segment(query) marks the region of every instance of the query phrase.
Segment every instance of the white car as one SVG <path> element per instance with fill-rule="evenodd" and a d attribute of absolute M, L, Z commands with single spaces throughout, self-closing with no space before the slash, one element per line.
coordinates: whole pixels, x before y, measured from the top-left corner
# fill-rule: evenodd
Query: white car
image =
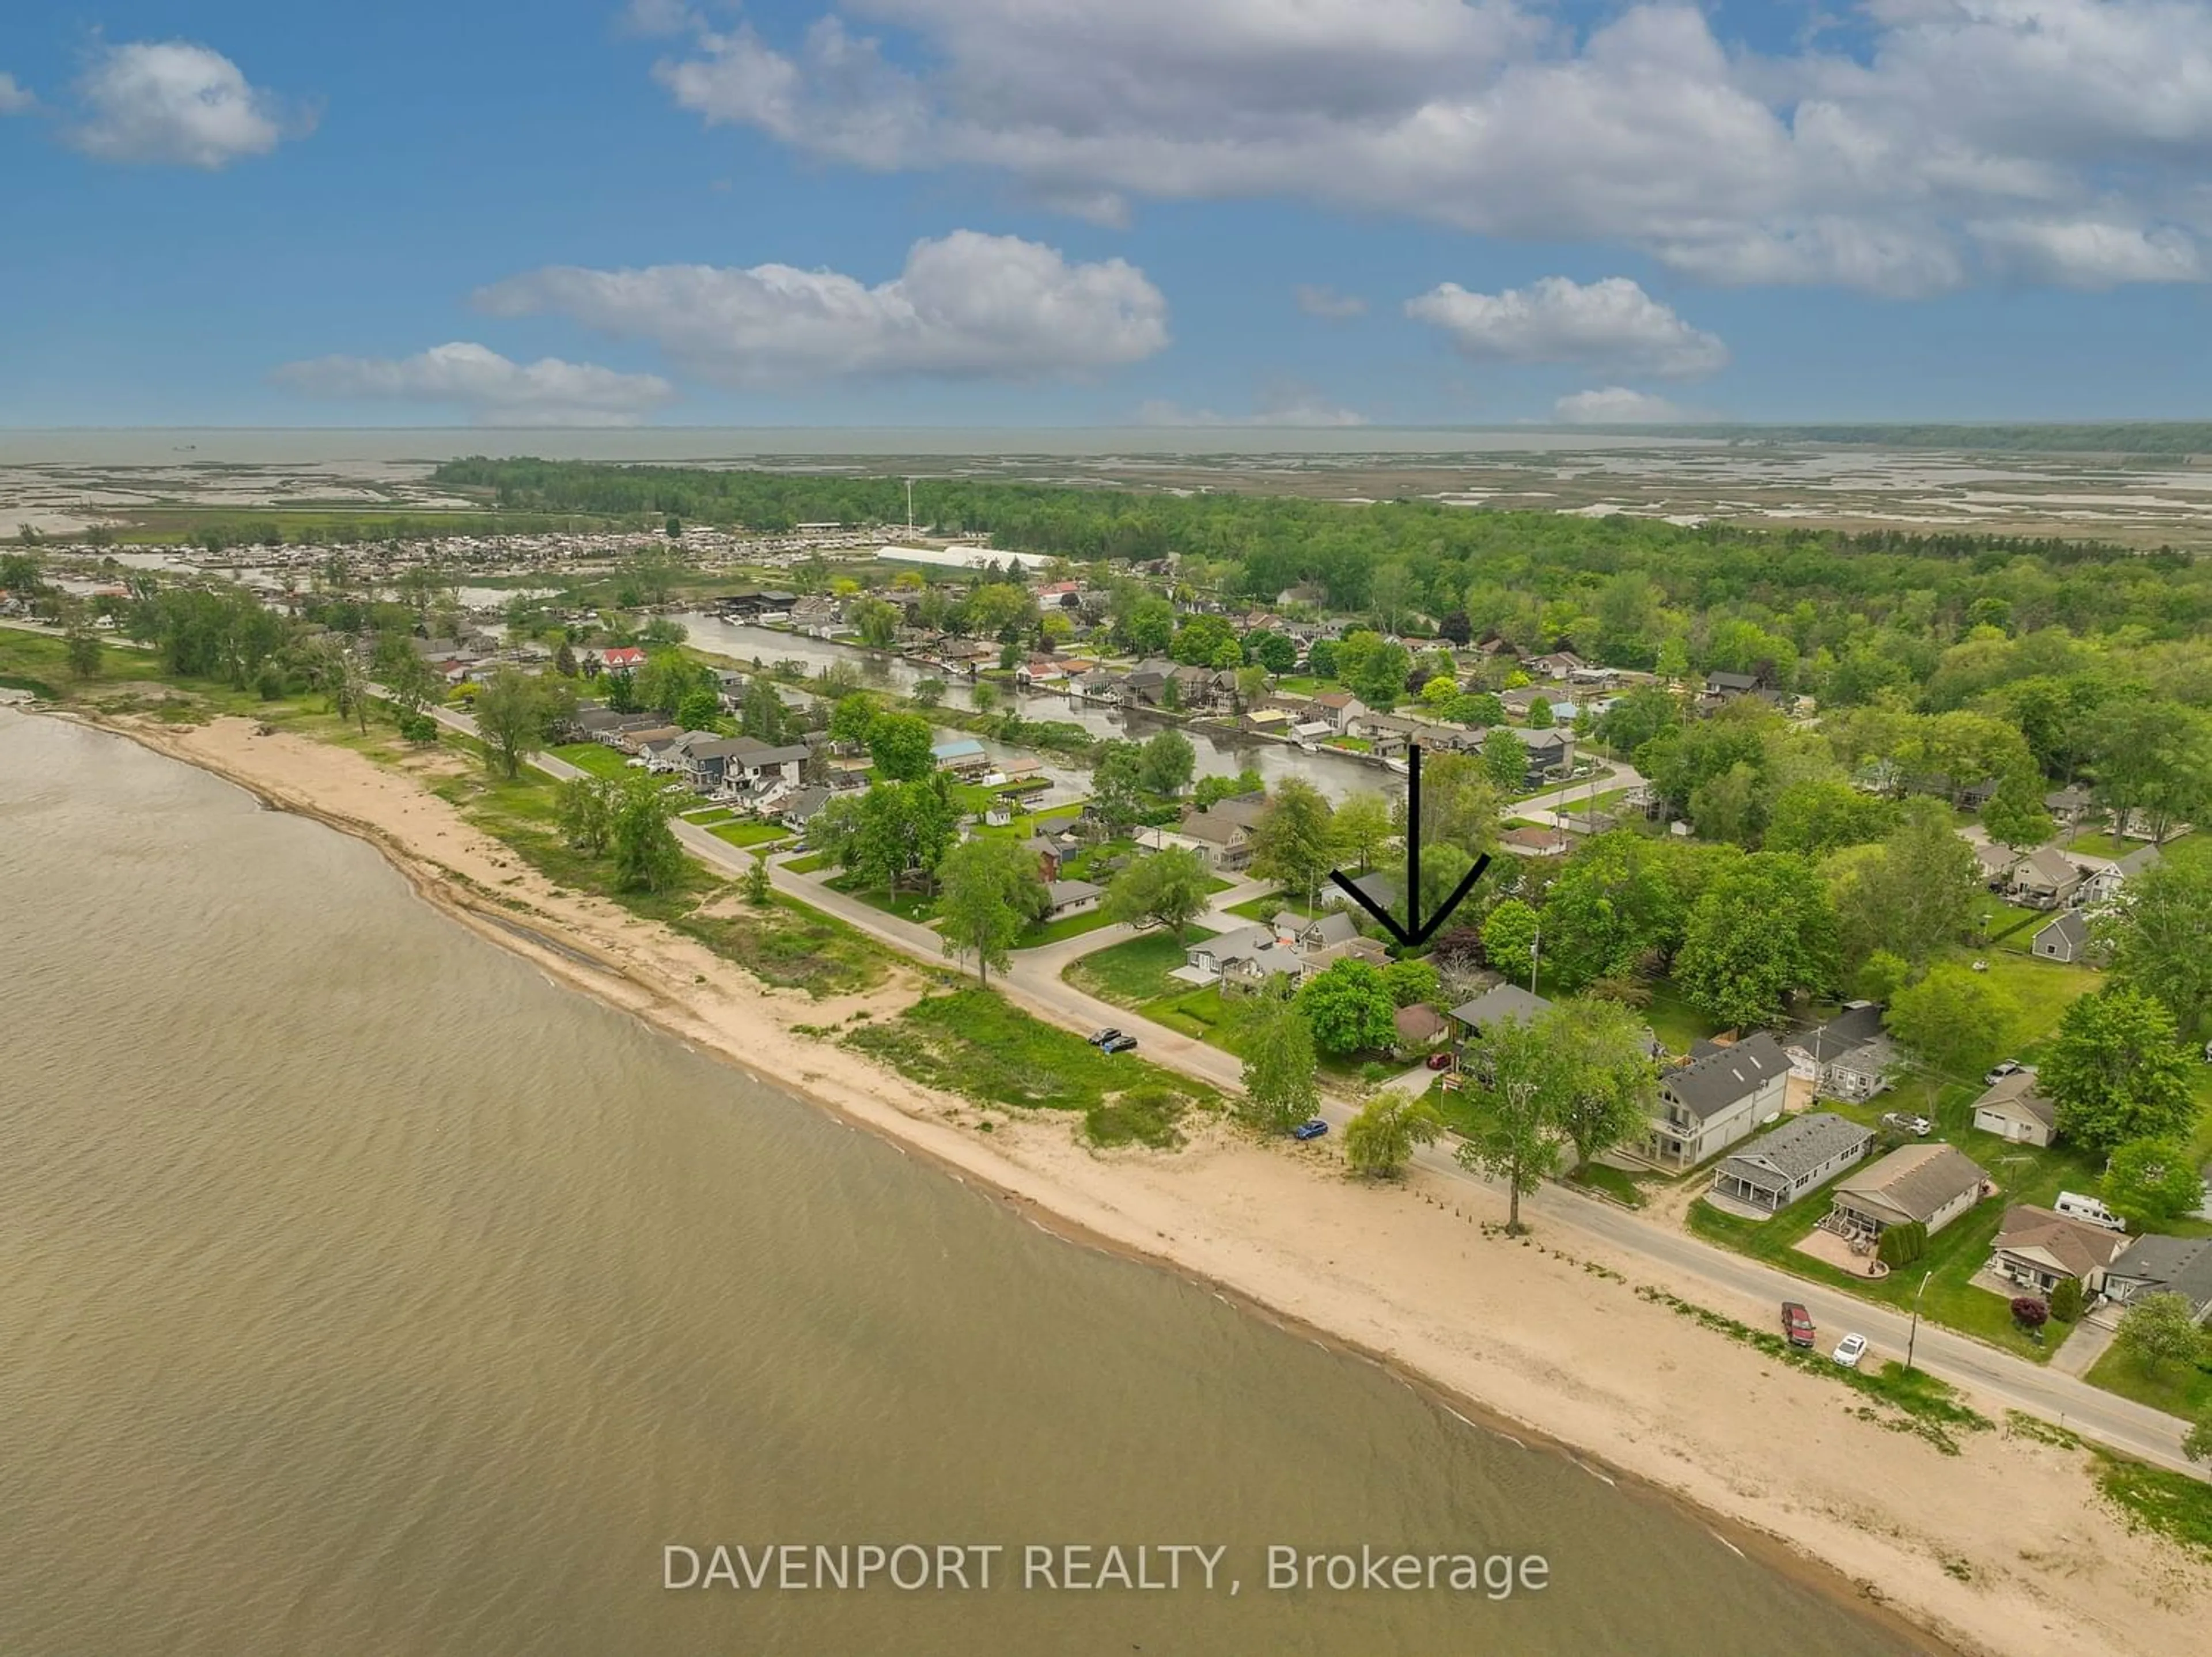
<path fill-rule="evenodd" d="M 1849 1369 L 1856 1369 L 1868 1349 L 1867 1338 L 1857 1332 L 1846 1335 L 1835 1349 L 1832 1357 L 1836 1364 Z"/>

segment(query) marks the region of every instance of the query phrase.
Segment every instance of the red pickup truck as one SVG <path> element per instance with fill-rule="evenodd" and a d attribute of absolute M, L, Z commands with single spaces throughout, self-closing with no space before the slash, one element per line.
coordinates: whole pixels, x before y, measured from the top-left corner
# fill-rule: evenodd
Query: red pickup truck
<path fill-rule="evenodd" d="M 1782 1308 L 1782 1320 L 1786 1339 L 1791 1346 L 1809 1349 L 1816 1344 L 1814 1326 L 1806 1308 L 1798 1302 L 1784 1302 Z"/>

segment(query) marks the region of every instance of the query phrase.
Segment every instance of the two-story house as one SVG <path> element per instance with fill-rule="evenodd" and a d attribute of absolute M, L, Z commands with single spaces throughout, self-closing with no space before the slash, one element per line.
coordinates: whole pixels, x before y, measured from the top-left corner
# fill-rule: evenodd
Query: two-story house
<path fill-rule="evenodd" d="M 1661 1077 L 1645 1155 L 1659 1166 L 1680 1169 L 1695 1165 L 1748 1136 L 1758 1126 L 1781 1114 L 1785 1102 L 1790 1066 L 1787 1056 L 1771 1036 L 1762 1032 L 1727 1046 L 1715 1047 Z"/>

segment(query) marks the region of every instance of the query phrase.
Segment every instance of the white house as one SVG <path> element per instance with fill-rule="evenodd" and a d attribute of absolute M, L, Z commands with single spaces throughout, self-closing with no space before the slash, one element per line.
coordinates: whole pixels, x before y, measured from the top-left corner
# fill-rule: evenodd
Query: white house
<path fill-rule="evenodd" d="M 1762 1032 L 1726 1047 L 1717 1047 L 1659 1078 L 1659 1108 L 1653 1114 L 1646 1154 L 1656 1163 L 1679 1168 L 1694 1165 L 1749 1135 L 1759 1125 L 1782 1114 L 1790 1072 L 1789 1060 L 1772 1037 Z"/>

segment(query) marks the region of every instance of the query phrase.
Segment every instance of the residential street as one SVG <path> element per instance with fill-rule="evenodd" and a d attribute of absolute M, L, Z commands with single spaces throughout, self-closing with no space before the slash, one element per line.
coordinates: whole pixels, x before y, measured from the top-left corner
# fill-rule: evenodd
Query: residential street
<path fill-rule="evenodd" d="M 1548 1185 L 1523 1199 L 1524 1214 L 1571 1251 L 1580 1247 L 1572 1233 L 1644 1259 L 1661 1287 L 1761 1328 L 1778 1327 L 1780 1302 L 1798 1300 L 1812 1312 L 1825 1350 L 1850 1331 L 1866 1334 L 1879 1357 L 1904 1357 L 1911 1320 L 1723 1250 L 1560 1186 Z M 2101 1442 L 2176 1470 L 2202 1473 L 2179 1453 L 2184 1428 L 2179 1420 L 2097 1388 L 2056 1367 L 2045 1368 L 1923 1321 L 1913 1354 L 1919 1368 L 1975 1391 L 1984 1405 L 2030 1411 Z M 995 981 L 1011 1001 L 1044 1019 L 1084 1034 L 1112 1024 L 1139 1038 L 1144 1057 L 1233 1092 L 1240 1085 L 1241 1065 L 1231 1055 L 1090 996 L 1061 980 L 1066 962 L 1134 933 L 1128 926 L 1110 926 L 1014 956 L 1012 971 Z M 939 937 L 770 861 L 775 888 L 924 962 L 948 965 Z M 750 867 L 750 854 L 678 818 L 672 824 L 684 844 L 712 865 L 734 876 Z M 1500 1188 L 1459 1165 L 1446 1149 L 1431 1147 L 1416 1156 L 1421 1169 L 1444 1179 Z M 557 779 L 586 774 L 550 755 L 539 755 L 531 762 Z M 1322 1112 L 1339 1134 L 1352 1113 L 1347 1106 L 1329 1102 Z M 439 708 L 441 722 L 474 735 L 472 720 Z M 1218 900 L 1237 902 L 1243 885 L 1263 890 L 1261 883 L 1246 882 Z"/>

